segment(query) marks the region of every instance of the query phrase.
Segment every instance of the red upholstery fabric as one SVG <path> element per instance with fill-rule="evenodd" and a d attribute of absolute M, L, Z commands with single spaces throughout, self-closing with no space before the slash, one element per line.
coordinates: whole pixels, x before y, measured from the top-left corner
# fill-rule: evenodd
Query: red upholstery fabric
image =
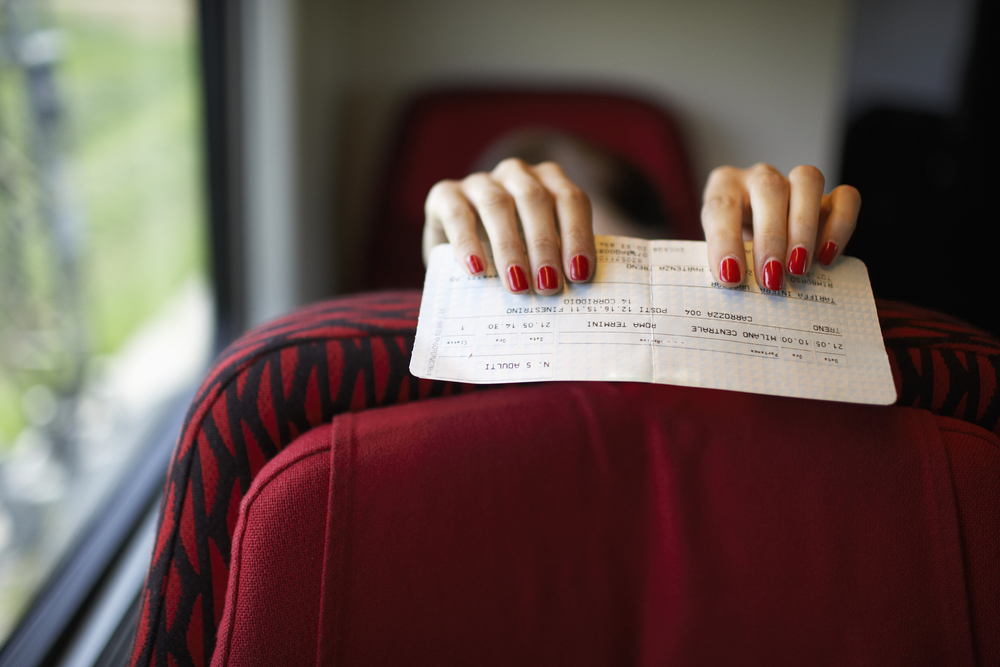
<path fill-rule="evenodd" d="M 326 425 L 311 430 L 275 458 L 259 474 L 243 502 L 233 540 L 233 550 L 226 611 L 219 628 L 219 647 L 214 662 L 224 664 L 233 656 L 242 665 L 316 665 L 317 623 L 320 616 L 330 473 L 330 426 Z"/>
<path fill-rule="evenodd" d="M 231 540 L 243 496 L 263 465 L 300 434 L 331 420 L 334 414 L 472 390 L 466 385 L 420 380 L 407 373 L 420 294 L 403 292 L 342 298 L 307 308 L 254 329 L 231 345 L 214 363 L 191 406 L 172 458 L 161 507 L 157 539 L 143 594 L 137 634 L 130 665 L 207 665 L 210 661 L 227 588 Z"/>
<path fill-rule="evenodd" d="M 985 523 L 973 531 L 996 542 L 998 506 L 972 497 L 996 498 L 1000 485 L 1000 439 L 976 427 L 908 408 L 888 409 L 649 385 L 569 383 L 458 397 L 342 416 L 296 443 L 267 466 L 243 502 L 216 665 L 359 664 L 875 664 L 948 665 L 996 662 L 995 560 L 963 569 L 963 517 L 970 511 Z M 953 472 L 954 460 L 976 460 L 975 471 Z"/>
<path fill-rule="evenodd" d="M 633 97 L 591 92 L 551 92 L 517 89 L 462 89 L 436 91 L 417 98 L 402 118 L 379 198 L 381 204 L 371 228 L 378 231 L 371 250 L 371 267 L 365 289 L 421 287 L 425 270 L 418 249 L 424 220 L 424 200 L 432 185 L 443 178 L 462 178 L 469 173 L 479 155 L 497 139 L 512 130 L 527 127 L 544 127 L 570 132 L 633 162 L 657 186 L 664 208 L 675 223 L 674 238 L 703 239 L 699 218 L 699 200 L 676 124 L 663 109 Z"/>
<path fill-rule="evenodd" d="M 211 658 L 229 584 L 229 559 L 241 501 L 262 467 L 297 437 L 343 413 L 472 391 L 470 386 L 417 380 L 407 370 L 420 296 L 416 291 L 343 298 L 319 304 L 255 329 L 224 352 L 208 375 L 191 408 L 170 467 L 152 564 L 143 594 L 141 616 L 131 665 L 205 665 Z M 879 303 L 883 329 L 900 393 L 900 403 L 963 418 L 973 395 L 978 406 L 970 422 L 998 433 L 996 371 L 1000 366 L 1000 345 L 980 332 L 941 316 L 895 304 Z M 948 449 L 954 473 L 973 618 L 994 618 L 999 597 L 996 510 L 997 474 L 989 462 L 996 452 L 977 435 L 965 449 Z M 982 626 L 972 623 L 978 642 L 990 635 L 996 656 L 998 622 Z M 902 367 L 900 359 L 920 359 L 932 345 L 932 363 L 922 363 L 917 376 Z M 981 373 L 947 373 L 949 359 Z M 515 388 L 488 391 L 492 396 Z"/>
<path fill-rule="evenodd" d="M 977 641 L 979 665 L 1000 665 L 1000 501 L 1000 449 L 995 438 L 984 436 L 981 430 L 974 426 L 957 420 L 938 418 L 945 442 L 953 481 L 963 546 L 964 569 L 972 622 L 973 634 Z"/>

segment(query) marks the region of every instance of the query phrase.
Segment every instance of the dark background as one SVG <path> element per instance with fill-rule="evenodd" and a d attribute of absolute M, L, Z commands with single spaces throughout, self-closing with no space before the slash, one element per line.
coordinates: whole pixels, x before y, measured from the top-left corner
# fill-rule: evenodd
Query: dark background
<path fill-rule="evenodd" d="M 966 35 L 957 43 L 965 51 L 951 94 L 939 99 L 893 100 L 892 92 L 869 93 L 849 111 L 844 140 L 841 181 L 858 187 L 863 199 L 858 228 L 847 252 L 866 261 L 877 297 L 903 300 L 951 314 L 997 334 L 1000 330 L 1000 301 L 995 292 L 1000 274 L 1000 232 L 997 219 L 998 145 L 997 135 L 998 111 L 998 2 L 983 1 L 974 6 L 973 19 Z M 863 78 L 864 71 L 897 54 L 879 53 L 858 43 L 852 65 L 852 81 Z M 886 19 L 861 11 L 859 19 L 874 24 L 866 27 L 886 39 L 903 17 L 890 14 L 893 23 L 879 26 Z M 921 19 L 933 30 L 935 13 L 926 9 Z M 858 38 L 862 41 L 866 26 L 859 25 Z"/>

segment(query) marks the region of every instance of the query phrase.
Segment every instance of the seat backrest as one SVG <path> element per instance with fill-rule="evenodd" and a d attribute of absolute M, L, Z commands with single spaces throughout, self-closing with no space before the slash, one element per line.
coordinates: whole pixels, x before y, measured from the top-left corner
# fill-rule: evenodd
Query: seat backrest
<path fill-rule="evenodd" d="M 444 178 L 462 178 L 470 172 L 479 156 L 497 139 L 516 129 L 545 128 L 572 134 L 627 160 L 640 169 L 655 187 L 672 222 L 675 238 L 702 239 L 698 210 L 698 200 L 687 156 L 675 121 L 665 109 L 633 96 L 594 92 L 494 88 L 433 91 L 416 98 L 403 115 L 387 163 L 387 168 L 376 198 L 376 210 L 372 225 L 373 242 L 370 257 L 375 270 L 366 272 L 370 279 L 366 289 L 419 287 L 423 280 L 423 266 L 419 253 L 424 201 L 433 184 Z"/>
<path fill-rule="evenodd" d="M 407 371 L 420 300 L 418 291 L 344 297 L 305 308 L 248 332 L 217 359 L 191 407 L 168 472 L 155 549 L 143 593 L 132 665 L 209 664 L 230 585 L 230 560 L 241 503 L 263 467 L 295 439 L 344 413 L 474 391 L 473 386 L 414 378 Z M 1000 435 L 1000 344 L 986 334 L 945 316 L 900 304 L 878 303 L 880 319 L 899 396 L 899 404 L 953 417 Z M 988 665 L 1000 660 L 1000 546 L 996 504 L 998 456 L 996 442 L 979 435 L 965 442 L 962 451 L 947 449 L 956 496 L 973 625 L 981 660 Z M 961 424 L 946 426 L 950 438 L 957 437 Z M 807 428 L 823 430 L 825 421 L 819 420 Z M 491 394 L 510 390 L 499 388 L 484 393 Z M 373 420 L 385 411 L 372 411 Z"/>
<path fill-rule="evenodd" d="M 295 442 L 261 470 L 242 504 L 234 541 L 229 588 L 212 667 L 288 665 L 438 665 L 799 664 L 973 664 L 975 653 L 993 657 L 997 603 L 984 597 L 978 610 L 971 580 L 988 596 L 1000 565 L 975 562 L 992 554 L 983 539 L 1000 529 L 1000 508 L 977 514 L 971 496 L 1000 493 L 1000 439 L 977 426 L 910 408 L 866 406 L 646 384 L 579 382 L 520 386 L 339 416 Z M 981 481 L 954 469 L 963 456 L 981 470 Z"/>

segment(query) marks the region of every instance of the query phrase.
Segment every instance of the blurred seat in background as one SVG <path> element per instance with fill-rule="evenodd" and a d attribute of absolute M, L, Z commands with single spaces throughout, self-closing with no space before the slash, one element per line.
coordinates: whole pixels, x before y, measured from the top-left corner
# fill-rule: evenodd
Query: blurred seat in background
<path fill-rule="evenodd" d="M 421 287 L 424 269 L 419 250 L 424 219 L 424 201 L 430 188 L 442 178 L 463 178 L 475 168 L 483 153 L 499 140 L 519 129 L 546 129 L 575 136 L 639 168 L 659 193 L 662 208 L 671 222 L 671 236 L 681 239 L 703 239 L 699 217 L 700 203 L 679 130 L 667 111 L 635 96 L 589 91 L 548 91 L 517 88 L 449 89 L 428 92 L 417 97 L 403 114 L 387 162 L 385 174 L 377 193 L 369 265 L 365 289 Z"/>

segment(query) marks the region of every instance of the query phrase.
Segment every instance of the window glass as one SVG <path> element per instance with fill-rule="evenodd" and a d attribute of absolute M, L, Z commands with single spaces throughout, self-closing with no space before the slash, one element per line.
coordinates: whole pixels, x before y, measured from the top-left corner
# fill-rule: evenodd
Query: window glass
<path fill-rule="evenodd" d="M 7 636 L 46 577 L 141 448 L 169 401 L 195 382 L 208 359 L 213 323 L 207 277 L 194 7 L 184 0 L 0 0 L 0 643 Z"/>

